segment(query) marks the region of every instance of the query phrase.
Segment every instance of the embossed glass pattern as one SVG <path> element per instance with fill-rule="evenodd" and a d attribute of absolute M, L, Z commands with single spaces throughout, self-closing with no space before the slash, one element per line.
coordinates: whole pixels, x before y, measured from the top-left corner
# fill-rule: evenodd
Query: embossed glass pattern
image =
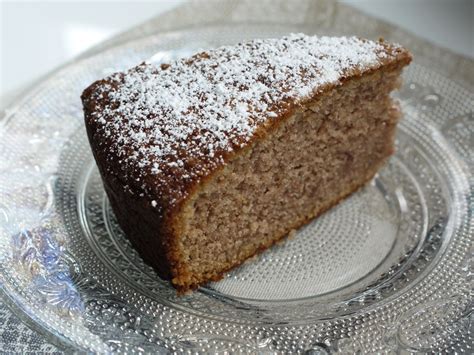
<path fill-rule="evenodd" d="M 211 351 L 247 352 L 255 351 L 321 352 L 442 351 L 469 351 L 471 261 L 474 145 L 473 91 L 415 62 L 404 73 L 404 85 L 397 95 L 405 115 L 397 133 L 397 152 L 371 183 L 338 206 L 300 230 L 295 238 L 264 253 L 254 260 L 233 271 L 222 282 L 212 283 L 192 294 L 180 297 L 143 262 L 120 230 L 108 203 L 84 132 L 80 93 L 92 81 L 151 57 L 158 62 L 190 54 L 199 49 L 232 43 L 246 38 L 276 36 L 305 28 L 252 26 L 248 25 L 193 30 L 146 38 L 118 46 L 65 67 L 52 75 L 30 92 L 0 120 L 0 278 L 4 299 L 38 328 L 72 348 L 102 352 Z"/>

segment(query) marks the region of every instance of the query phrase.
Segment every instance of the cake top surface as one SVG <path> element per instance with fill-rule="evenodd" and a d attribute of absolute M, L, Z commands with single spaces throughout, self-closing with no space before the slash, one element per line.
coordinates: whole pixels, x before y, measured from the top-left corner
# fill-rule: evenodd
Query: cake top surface
<path fill-rule="evenodd" d="M 337 85 L 345 78 L 380 66 L 385 62 L 391 62 L 405 50 L 399 46 L 365 40 L 354 37 L 321 37 L 294 34 L 278 39 L 255 40 L 200 53 L 188 59 L 180 59 L 169 64 L 144 63 L 123 73 L 117 73 L 92 85 L 83 94 L 84 103 L 94 102 L 86 118 L 89 124 L 93 124 L 95 137 L 106 142 L 107 159 L 121 165 L 123 174 L 129 177 L 147 193 L 152 189 L 155 194 L 199 180 L 225 161 L 225 156 L 247 144 L 261 127 L 265 127 L 298 105 L 309 99 L 329 85 Z M 186 195 L 186 189 L 182 188 L 167 196 L 172 203 Z M 152 200 L 152 205 L 157 206 L 156 201 Z"/>

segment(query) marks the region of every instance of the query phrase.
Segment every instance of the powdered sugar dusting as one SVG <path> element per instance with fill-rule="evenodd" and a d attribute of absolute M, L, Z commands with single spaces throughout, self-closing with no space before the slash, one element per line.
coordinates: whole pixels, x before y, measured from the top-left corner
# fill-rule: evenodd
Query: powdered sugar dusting
<path fill-rule="evenodd" d="M 381 59 L 391 55 L 381 44 L 352 37 L 312 37 L 301 34 L 294 34 L 280 39 L 255 40 L 241 44 L 223 47 L 166 65 L 143 64 L 126 72 L 112 75 L 95 88 L 92 98 L 102 102 L 101 109 L 93 112 L 92 116 L 98 126 L 99 135 L 110 142 L 108 154 L 117 158 L 124 167 L 124 174 L 131 174 L 138 183 L 144 174 L 157 174 L 156 185 L 175 184 L 198 179 L 223 162 L 224 155 L 243 146 L 250 140 L 257 129 L 284 113 L 293 105 L 305 101 L 326 84 L 336 84 L 350 70 L 364 70 L 378 65 Z"/>

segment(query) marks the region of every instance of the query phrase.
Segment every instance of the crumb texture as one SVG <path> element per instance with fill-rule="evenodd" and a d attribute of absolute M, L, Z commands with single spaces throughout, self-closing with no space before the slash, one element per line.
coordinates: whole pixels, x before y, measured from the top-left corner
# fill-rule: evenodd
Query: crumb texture
<path fill-rule="evenodd" d="M 233 160 L 204 187 L 188 205 L 182 216 L 185 226 L 180 245 L 183 275 L 174 281 L 182 283 L 184 287 L 220 277 L 222 270 L 227 270 L 278 241 L 296 228 L 310 220 L 371 179 L 381 165 L 392 152 L 395 128 L 400 112 L 387 94 L 397 86 L 398 72 L 384 74 L 376 73 L 337 89 L 322 98 L 310 102 L 285 121 L 265 140 L 256 142 L 248 151 Z"/>

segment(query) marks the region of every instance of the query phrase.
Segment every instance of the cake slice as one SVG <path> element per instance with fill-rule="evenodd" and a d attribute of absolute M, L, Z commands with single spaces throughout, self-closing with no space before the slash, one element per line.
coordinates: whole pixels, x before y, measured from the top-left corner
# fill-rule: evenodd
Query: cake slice
<path fill-rule="evenodd" d="M 339 202 L 371 179 L 393 151 L 395 128 L 401 113 L 388 94 L 400 84 L 400 72 L 411 60 L 410 52 L 397 45 L 351 37 L 329 38 L 296 34 L 278 39 L 255 40 L 204 52 L 167 64 L 144 63 L 123 73 L 117 73 L 94 83 L 82 94 L 88 137 L 110 202 L 120 226 L 145 261 L 155 268 L 160 277 L 170 280 L 177 289 L 184 292 L 212 280 L 219 280 L 229 270 L 272 245 Z"/>

